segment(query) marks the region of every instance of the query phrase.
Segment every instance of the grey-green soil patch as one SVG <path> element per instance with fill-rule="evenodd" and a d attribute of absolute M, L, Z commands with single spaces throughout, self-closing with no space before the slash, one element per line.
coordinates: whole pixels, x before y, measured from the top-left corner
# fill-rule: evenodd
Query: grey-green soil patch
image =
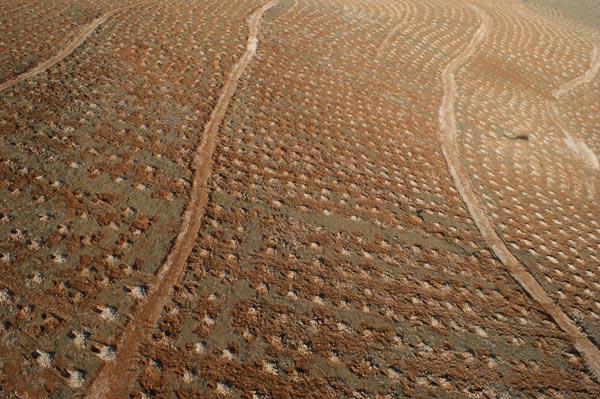
<path fill-rule="evenodd" d="M 524 0 L 525 4 L 539 5 L 554 8 L 577 20 L 581 21 L 593 27 L 598 28 L 600 27 L 600 3 L 596 0 Z"/>

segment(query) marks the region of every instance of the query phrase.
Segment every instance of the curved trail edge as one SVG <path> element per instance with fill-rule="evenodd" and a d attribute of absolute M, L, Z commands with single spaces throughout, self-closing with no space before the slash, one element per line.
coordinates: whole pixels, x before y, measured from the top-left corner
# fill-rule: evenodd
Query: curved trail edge
<path fill-rule="evenodd" d="M 566 82 L 552 92 L 553 97 L 558 101 L 562 97 L 572 90 L 584 84 L 590 83 L 598 73 L 600 69 L 600 45 L 597 43 L 592 43 L 593 46 L 591 58 L 592 58 L 590 66 L 588 70 L 587 70 L 581 75 L 572 80 Z"/>
<path fill-rule="evenodd" d="M 599 72 L 600 68 L 600 44 L 595 41 L 592 45 L 591 61 L 590 66 L 584 73 L 577 77 L 560 85 L 557 89 L 552 92 L 552 100 L 549 99 L 545 101 L 546 110 L 552 121 L 558 126 L 565 136 L 564 141 L 568 148 L 591 169 L 598 171 L 600 170 L 600 160 L 596 154 L 583 142 L 572 137 L 562 120 L 558 107 L 561 99 L 570 91 L 575 89 L 580 86 L 591 82 Z M 591 184 L 595 183 L 595 179 L 591 179 Z"/>
<path fill-rule="evenodd" d="M 600 349 L 589 340 L 570 319 L 552 300 L 543 288 L 512 253 L 506 246 L 483 211 L 477 196 L 470 183 L 469 177 L 463 169 L 456 139 L 457 130 L 455 110 L 454 104 L 457 96 L 457 85 L 455 79 L 455 74 L 474 54 L 486 35 L 489 23 L 489 16 L 477 7 L 471 6 L 481 16 L 481 24 L 465 50 L 450 62 L 442 72 L 443 90 L 443 97 L 439 112 L 439 138 L 443 154 L 456 187 L 485 241 L 508 270 L 512 276 L 558 325 L 572 341 L 575 347 L 584 358 L 594 377 L 600 381 Z"/>
<path fill-rule="evenodd" d="M 212 160 L 217 141 L 218 131 L 230 103 L 237 88 L 238 82 L 244 71 L 256 53 L 258 41 L 257 37 L 259 24 L 264 13 L 276 5 L 279 0 L 271 0 L 248 17 L 247 21 L 249 29 L 246 51 L 233 67 L 208 122 L 205 126 L 202 140 L 196 151 L 193 162 L 194 174 L 190 201 L 184 216 L 181 230 L 164 263 L 157 274 L 148 294 L 138 305 L 132 317 L 125 328 L 117 346 L 117 352 L 115 360 L 106 363 L 88 391 L 86 398 L 116 398 L 127 397 L 132 378 L 137 368 L 135 363 L 140 343 L 144 338 L 148 330 L 154 327 L 164 307 L 171 296 L 175 284 L 180 280 L 199 233 L 208 198 L 208 182 L 212 169 Z"/>
<path fill-rule="evenodd" d="M 0 92 L 8 89 L 16 85 L 21 82 L 33 77 L 47 70 L 63 60 L 74 52 L 78 47 L 82 45 L 97 28 L 104 23 L 111 17 L 121 12 L 134 7 L 146 5 L 152 3 L 152 1 L 147 1 L 117 8 L 110 11 L 95 19 L 91 22 L 83 27 L 81 31 L 66 47 L 50 58 L 38 64 L 31 69 L 3 83 L 0 83 Z"/>
<path fill-rule="evenodd" d="M 383 51 L 388 45 L 392 37 L 403 27 L 406 21 L 402 19 L 396 23 L 394 27 L 386 34 L 376 49 L 375 58 L 377 60 L 381 58 Z M 405 3 L 401 3 L 404 7 L 403 11 L 406 12 L 405 18 L 407 17 L 408 13 L 408 9 Z"/>
<path fill-rule="evenodd" d="M 296 9 L 298 5 L 298 0 L 294 0 L 294 2 L 291 7 L 288 8 L 284 13 L 280 15 L 277 19 L 284 19 Z"/>

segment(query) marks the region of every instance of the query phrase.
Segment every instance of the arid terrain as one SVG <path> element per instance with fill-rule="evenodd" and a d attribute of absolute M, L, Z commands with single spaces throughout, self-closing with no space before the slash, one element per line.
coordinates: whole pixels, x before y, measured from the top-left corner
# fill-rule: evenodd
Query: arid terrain
<path fill-rule="evenodd" d="M 433 398 L 600 398 L 600 2 L 587 0 L 0 0 L 0 398 Z"/>

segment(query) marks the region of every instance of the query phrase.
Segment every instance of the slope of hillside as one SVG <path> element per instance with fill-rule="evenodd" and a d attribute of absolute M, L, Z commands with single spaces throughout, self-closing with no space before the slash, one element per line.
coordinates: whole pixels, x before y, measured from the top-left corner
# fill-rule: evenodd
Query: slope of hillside
<path fill-rule="evenodd" d="M 600 283 L 599 132 L 600 59 L 598 27 L 568 13 L 567 7 L 585 14 L 586 0 L 567 6 L 557 0 L 521 1 L 370 0 L 116 1 L 57 0 L 16 4 L 2 0 L 0 43 L 5 49 L 0 78 L 0 275 L 0 397 L 170 398 L 175 397 L 279 398 L 513 397 L 600 398 Z"/>
<path fill-rule="evenodd" d="M 552 9 L 569 16 L 574 19 L 579 20 L 596 28 L 600 28 L 600 8 L 596 0 L 524 0 L 524 4 L 529 4 L 546 7 Z"/>

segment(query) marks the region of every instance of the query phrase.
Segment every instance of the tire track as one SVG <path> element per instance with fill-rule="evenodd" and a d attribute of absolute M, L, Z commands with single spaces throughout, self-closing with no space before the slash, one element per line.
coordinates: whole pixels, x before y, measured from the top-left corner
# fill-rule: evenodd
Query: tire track
<path fill-rule="evenodd" d="M 180 280 L 199 233 L 208 200 L 208 182 L 212 169 L 212 158 L 216 146 L 218 131 L 235 92 L 240 78 L 256 53 L 258 42 L 257 38 L 260 21 L 264 13 L 275 6 L 279 0 L 271 0 L 249 16 L 247 20 L 249 30 L 246 51 L 233 67 L 216 104 L 204 129 L 202 140 L 196 151 L 193 162 L 194 174 L 190 201 L 184 216 L 181 230 L 164 263 L 157 274 L 148 294 L 136 308 L 135 312 L 125 328 L 117 346 L 118 350 L 114 361 L 106 363 L 87 393 L 87 398 L 116 398 L 127 397 L 131 381 L 136 369 L 135 361 L 140 343 L 145 337 L 148 330 L 154 327 L 164 307 L 171 296 L 174 285 Z"/>
<path fill-rule="evenodd" d="M 564 136 L 564 142 L 574 155 L 581 160 L 590 168 L 597 171 L 600 171 L 600 161 L 597 155 L 584 142 L 573 137 L 564 125 L 558 108 L 560 100 L 570 91 L 575 89 L 580 86 L 591 82 L 599 72 L 600 68 L 600 45 L 597 43 L 593 43 L 590 66 L 584 73 L 573 79 L 564 83 L 552 92 L 553 100 L 545 100 L 546 109 L 552 120 L 560 129 Z M 593 184 L 596 181 L 591 178 Z"/>
<path fill-rule="evenodd" d="M 455 79 L 455 74 L 475 53 L 485 37 L 490 23 L 489 16 L 473 5 L 472 8 L 481 16 L 481 23 L 464 52 L 452 60 L 442 72 L 443 92 L 442 103 L 439 110 L 439 138 L 443 154 L 456 187 L 460 194 L 469 212 L 486 243 L 505 266 L 512 276 L 558 325 L 572 341 L 575 347 L 584 358 L 593 375 L 600 380 L 600 350 L 579 329 L 570 319 L 552 300 L 543 288 L 511 252 L 506 246 L 496 231 L 492 223 L 485 214 L 480 204 L 477 196 L 470 183 L 469 177 L 463 169 L 456 140 L 457 128 L 455 110 L 455 102 L 457 95 L 457 85 Z"/>
<path fill-rule="evenodd" d="M 285 12 L 280 15 L 277 19 L 283 19 L 293 12 L 297 7 L 298 5 L 298 0 L 294 0 L 294 2 L 291 7 L 288 8 Z"/>
<path fill-rule="evenodd" d="M 591 169 L 596 171 L 600 171 L 600 161 L 595 153 L 581 140 L 575 138 L 569 133 L 562 120 L 558 107 L 558 101 L 546 100 L 545 103 L 546 109 L 554 124 L 558 125 L 564 136 L 564 141 L 566 145 L 571 151 L 575 157 L 581 160 L 587 166 Z M 590 184 L 595 184 L 595 179 L 590 179 Z"/>
<path fill-rule="evenodd" d="M 597 43 L 593 43 L 592 58 L 590 68 L 581 75 L 570 81 L 564 83 L 552 92 L 552 96 L 558 101 L 566 94 L 570 91 L 584 84 L 590 83 L 598 73 L 600 69 L 600 45 Z"/>
<path fill-rule="evenodd" d="M 376 50 L 375 59 L 380 59 L 383 51 L 387 46 L 392 37 L 403 27 L 405 26 L 407 21 L 412 17 L 414 10 L 409 10 L 408 4 L 403 2 L 402 4 L 402 12 L 406 15 L 387 33 L 378 46 Z"/>
<path fill-rule="evenodd" d="M 117 8 L 110 11 L 95 19 L 91 22 L 83 27 L 80 33 L 64 48 L 52 57 L 40 63 L 31 69 L 23 73 L 12 79 L 0 84 L 0 92 L 8 89 L 16 85 L 21 82 L 33 77 L 47 70 L 63 60 L 70 55 L 80 46 L 84 43 L 87 39 L 98 27 L 104 23 L 111 17 L 121 12 L 134 7 L 146 5 L 153 1 L 147 1 Z"/>

